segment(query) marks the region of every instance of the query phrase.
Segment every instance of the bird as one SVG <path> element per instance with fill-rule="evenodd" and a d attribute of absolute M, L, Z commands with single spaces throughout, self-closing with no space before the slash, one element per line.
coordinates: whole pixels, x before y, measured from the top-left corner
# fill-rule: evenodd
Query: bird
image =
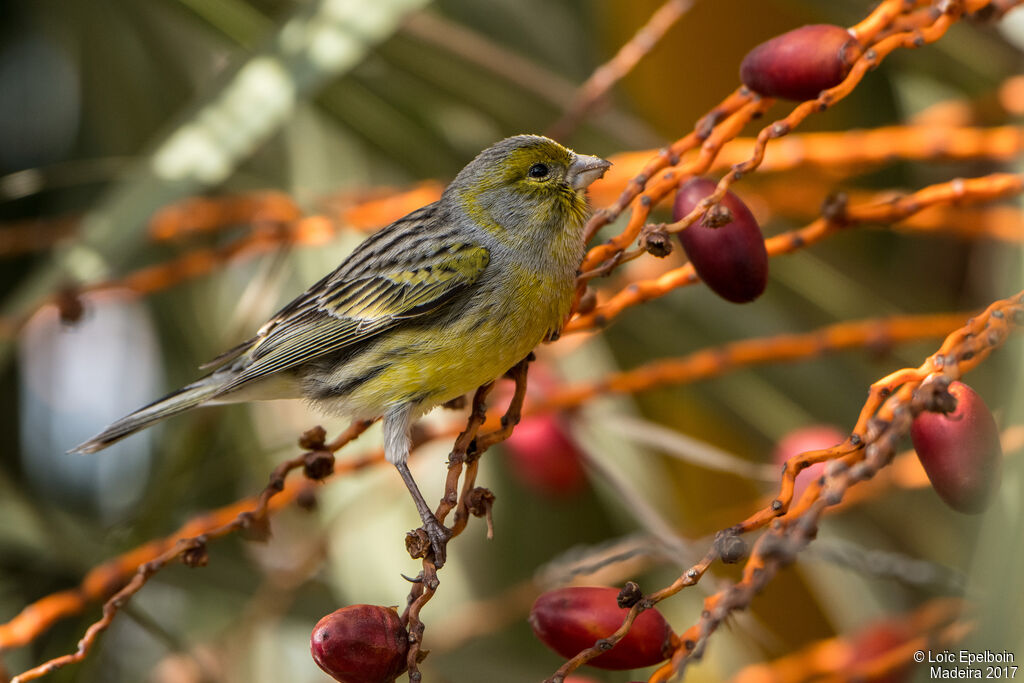
<path fill-rule="evenodd" d="M 443 563 L 448 533 L 427 505 L 407 465 L 412 422 L 430 409 L 465 394 L 501 376 L 564 325 L 572 307 L 577 273 L 585 250 L 584 227 L 591 211 L 585 191 L 612 165 L 606 159 L 577 153 L 551 139 L 536 135 L 518 135 L 501 140 L 481 152 L 458 173 L 436 201 L 410 213 L 365 239 L 331 272 L 277 312 L 250 338 L 199 368 L 210 371 L 204 377 L 120 419 L 70 452 L 94 453 L 157 422 L 201 405 L 302 397 L 322 413 L 364 420 L 382 418 L 385 457 L 394 465 L 411 494 L 438 563 Z"/>

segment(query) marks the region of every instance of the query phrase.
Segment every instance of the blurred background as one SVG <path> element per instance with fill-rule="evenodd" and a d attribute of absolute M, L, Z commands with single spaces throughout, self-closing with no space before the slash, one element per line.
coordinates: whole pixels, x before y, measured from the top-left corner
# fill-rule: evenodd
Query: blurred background
<path fill-rule="evenodd" d="M 121 415 L 199 376 L 197 366 L 249 336 L 270 314 L 336 265 L 366 233 L 343 226 L 317 243 L 258 250 L 143 297 L 115 286 L 77 296 L 74 285 L 113 279 L 202 250 L 214 252 L 280 219 L 251 213 L 218 229 L 158 240 L 149 227 L 161 210 L 187 199 L 275 190 L 307 214 L 326 214 L 423 181 L 445 183 L 481 149 L 510 134 L 549 131 L 573 100 L 577 87 L 648 20 L 660 1 L 442 0 L 94 0 L 90 3 L 6 0 L 0 11 L 0 623 L 43 595 L 75 586 L 91 567 L 172 530 L 197 514 L 260 491 L 273 465 L 297 453 L 295 438 L 316 423 L 335 435 L 345 424 L 311 413 L 299 402 L 209 408 L 180 417 L 92 456 L 64 452 Z M 439 593 L 426 609 L 426 681 L 534 681 L 551 674 L 563 660 L 532 638 L 525 614 L 538 591 L 572 581 L 618 585 L 633 578 L 648 592 L 668 584 L 706 548 L 710 535 L 762 506 L 778 482 L 773 454 L 794 430 L 817 425 L 819 436 L 788 454 L 833 444 L 852 428 L 870 383 L 895 369 L 918 364 L 940 344 L 938 339 L 892 347 L 882 344 L 791 364 L 741 370 L 710 381 L 591 401 L 575 412 L 525 423 L 509 445 L 486 453 L 479 482 L 497 494 L 493 541 L 476 522 L 452 546 Z M 266 544 L 230 537 L 212 544 L 208 568 L 171 566 L 153 579 L 122 613 L 87 661 L 49 676 L 51 681 L 326 681 L 309 656 L 309 630 L 320 617 L 347 603 L 402 605 L 418 565 L 404 553 L 404 533 L 419 521 L 394 470 L 380 466 L 324 484 L 312 512 L 290 508 L 274 516 Z M 726 680 L 751 665 L 914 609 L 936 597 L 970 594 L 978 600 L 970 647 L 1024 653 L 1021 458 L 1009 454 L 999 497 L 985 515 L 966 517 L 947 508 L 929 488 L 891 488 L 829 517 L 812 548 L 713 640 L 705 659 L 687 673 L 690 681 Z M 974 310 L 1021 290 L 1020 242 L 857 228 L 772 263 L 767 293 L 751 305 L 730 305 L 702 286 L 681 289 L 624 313 L 602 334 L 573 334 L 542 350 L 531 374 L 531 395 L 732 340 L 810 330 L 833 322 L 899 314 Z M 719 0 L 695 3 L 648 56 L 561 140 L 588 155 L 652 149 L 685 135 L 706 111 L 737 87 L 740 59 L 756 43 L 805 23 L 855 24 L 871 9 L 862 0 Z M 1006 95 L 1024 63 L 1024 10 L 995 25 L 961 23 L 935 45 L 894 54 L 836 108 L 811 117 L 800 131 L 843 130 L 936 120 L 961 126 L 1021 125 L 1020 99 Z M 982 158 L 960 163 L 896 161 L 868 168 L 753 175 L 736 186 L 770 235 L 806 224 L 833 191 L 902 190 L 1021 166 Z M 968 377 L 1004 429 L 1021 423 L 1020 342 L 1013 340 Z M 100 612 L 95 604 L 85 614 L 60 621 L 30 645 L 0 653 L 0 679 L 70 650 Z M 448 439 L 423 446 L 413 468 L 430 501 L 440 495 Z M 678 631 L 696 621 L 704 594 L 697 588 L 664 603 L 661 610 Z M 650 278 L 685 259 L 678 248 L 665 262 L 645 256 L 602 286 L 614 292 L 629 278 Z M 338 454 L 342 460 L 373 449 L 378 427 Z M 647 674 L 591 671 L 592 681 L 625 682 Z M 709 590 L 739 574 L 718 566 L 702 583 Z M 445 426 L 463 420 L 463 414 L 439 410 L 426 419 Z M 771 203 L 800 192 L 796 209 Z M 62 306 L 35 304 L 60 291 Z"/>

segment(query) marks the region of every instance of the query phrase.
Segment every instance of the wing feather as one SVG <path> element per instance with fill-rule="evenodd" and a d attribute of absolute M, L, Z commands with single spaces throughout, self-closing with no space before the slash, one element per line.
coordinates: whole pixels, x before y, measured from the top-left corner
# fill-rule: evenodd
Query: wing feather
<path fill-rule="evenodd" d="M 485 247 L 462 241 L 450 240 L 424 248 L 413 254 L 402 254 L 402 239 L 379 237 L 365 242 L 331 274 L 287 306 L 262 329 L 248 352 L 245 364 L 235 378 L 225 386 L 224 393 L 252 380 L 299 365 L 315 357 L 358 344 L 399 324 L 429 314 L 475 283 L 489 263 L 490 253 Z M 406 220 L 388 227 L 392 231 L 421 233 L 421 222 Z"/>

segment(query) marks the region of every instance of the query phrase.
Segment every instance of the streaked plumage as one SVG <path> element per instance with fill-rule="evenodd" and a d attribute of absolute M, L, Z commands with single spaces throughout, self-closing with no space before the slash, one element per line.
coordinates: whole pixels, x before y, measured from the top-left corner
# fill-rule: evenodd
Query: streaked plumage
<path fill-rule="evenodd" d="M 413 212 L 365 240 L 335 270 L 283 308 L 251 338 L 206 365 L 214 370 L 202 379 L 122 419 L 74 451 L 93 452 L 169 416 L 201 404 L 302 396 L 327 412 L 362 418 L 383 416 L 387 455 L 405 478 L 432 538 L 442 531 L 419 494 L 405 464 L 410 423 L 425 410 L 467 392 L 507 371 L 546 336 L 562 326 L 571 306 L 576 271 L 583 254 L 582 230 L 588 211 L 584 191 L 609 165 L 602 159 L 578 155 L 551 140 L 537 136 L 515 136 L 486 149 L 457 175 L 438 201 Z"/>

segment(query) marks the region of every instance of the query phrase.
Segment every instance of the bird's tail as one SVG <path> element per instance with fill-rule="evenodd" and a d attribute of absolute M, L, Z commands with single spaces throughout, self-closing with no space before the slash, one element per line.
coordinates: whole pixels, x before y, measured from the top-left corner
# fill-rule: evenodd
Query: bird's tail
<path fill-rule="evenodd" d="M 223 389 L 225 385 L 223 378 L 213 374 L 186 386 L 116 421 L 99 434 L 68 451 L 80 453 L 94 453 L 136 432 L 146 428 L 166 418 L 180 413 L 197 406 L 217 396 Z"/>

